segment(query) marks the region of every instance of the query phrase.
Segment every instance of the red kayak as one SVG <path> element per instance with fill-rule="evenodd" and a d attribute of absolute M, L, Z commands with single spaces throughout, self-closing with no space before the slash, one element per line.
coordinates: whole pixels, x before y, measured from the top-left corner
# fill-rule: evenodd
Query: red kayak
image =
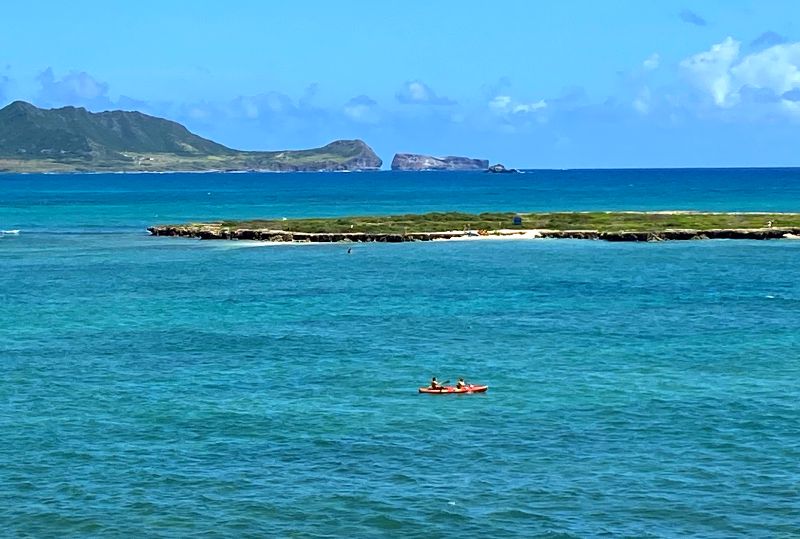
<path fill-rule="evenodd" d="M 465 387 L 460 389 L 453 386 L 444 386 L 440 389 L 432 389 L 429 387 L 419 387 L 419 393 L 434 394 L 454 394 L 477 393 L 482 393 L 488 391 L 488 385 L 476 385 L 470 384 Z"/>

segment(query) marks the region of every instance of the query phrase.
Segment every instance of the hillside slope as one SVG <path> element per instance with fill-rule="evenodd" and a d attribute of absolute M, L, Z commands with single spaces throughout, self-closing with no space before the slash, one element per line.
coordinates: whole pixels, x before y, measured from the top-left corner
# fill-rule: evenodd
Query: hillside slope
<path fill-rule="evenodd" d="M 56 109 L 41 109 L 25 102 L 16 101 L 0 110 L 0 171 L 23 172 L 62 171 L 141 171 L 216 170 L 350 170 L 379 168 L 382 162 L 372 150 L 361 140 L 336 141 L 321 148 L 305 150 L 261 152 L 235 150 L 194 134 L 178 123 L 138 112 L 116 111 L 93 113 L 83 108 L 67 107 Z"/>

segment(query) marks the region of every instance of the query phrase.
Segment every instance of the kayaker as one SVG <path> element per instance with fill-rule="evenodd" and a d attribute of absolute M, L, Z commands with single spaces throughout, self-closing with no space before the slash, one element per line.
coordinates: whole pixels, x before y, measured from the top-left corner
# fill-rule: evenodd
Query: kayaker
<path fill-rule="evenodd" d="M 463 378 L 459 378 L 456 384 L 456 388 L 458 389 L 462 389 L 466 388 L 467 384 L 465 382 Z"/>
<path fill-rule="evenodd" d="M 437 380 L 436 376 L 432 377 L 430 385 L 430 389 L 439 390 L 437 389 L 442 389 L 442 387 Z"/>

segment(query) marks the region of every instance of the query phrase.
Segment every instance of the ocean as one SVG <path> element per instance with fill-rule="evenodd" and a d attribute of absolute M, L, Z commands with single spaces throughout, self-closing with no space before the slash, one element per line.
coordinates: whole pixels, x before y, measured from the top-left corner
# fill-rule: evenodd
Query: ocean
<path fill-rule="evenodd" d="M 642 244 L 568 240 L 355 244 L 349 256 L 343 244 L 273 245 L 148 237 L 146 225 L 221 218 L 326 216 L 444 211 L 654 210 L 800 211 L 800 169 L 530 171 L 517 175 L 465 173 L 0 175 L 0 230 L 0 252 L 0 535 L 11 537 L 441 537 L 452 533 L 470 537 L 796 537 L 800 532 L 800 428 L 800 263 L 800 242 L 728 240 Z M 416 390 L 433 376 L 489 384 L 485 395 L 420 396 Z"/>

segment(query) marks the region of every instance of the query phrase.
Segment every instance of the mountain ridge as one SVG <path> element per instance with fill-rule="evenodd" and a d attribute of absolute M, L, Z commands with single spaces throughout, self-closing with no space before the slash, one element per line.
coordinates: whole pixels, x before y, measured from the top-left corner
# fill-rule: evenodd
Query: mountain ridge
<path fill-rule="evenodd" d="M 380 168 L 382 161 L 367 144 L 360 140 L 338 140 L 322 147 L 303 150 L 263 151 L 245 151 L 233 149 L 193 133 L 180 123 L 135 111 L 120 111 L 90 112 L 84 108 L 70 106 L 52 109 L 43 109 L 23 101 L 15 101 L 0 110 L 0 171 L 12 172 L 89 171 L 159 171 L 252 170 L 287 171 L 355 170 Z"/>

